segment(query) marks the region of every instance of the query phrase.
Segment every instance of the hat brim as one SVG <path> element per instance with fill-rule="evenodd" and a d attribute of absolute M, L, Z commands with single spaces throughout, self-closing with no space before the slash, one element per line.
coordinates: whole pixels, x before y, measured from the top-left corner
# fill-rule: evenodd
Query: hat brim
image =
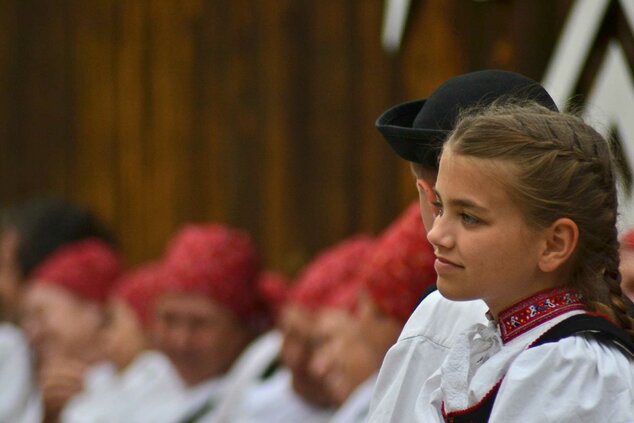
<path fill-rule="evenodd" d="M 376 127 L 396 153 L 401 157 L 406 160 L 420 164 L 427 168 L 436 169 L 438 157 L 444 142 L 450 131 L 435 129 L 412 128 L 414 121 L 427 99 L 423 99 L 397 105 L 384 112 L 376 121 Z"/>

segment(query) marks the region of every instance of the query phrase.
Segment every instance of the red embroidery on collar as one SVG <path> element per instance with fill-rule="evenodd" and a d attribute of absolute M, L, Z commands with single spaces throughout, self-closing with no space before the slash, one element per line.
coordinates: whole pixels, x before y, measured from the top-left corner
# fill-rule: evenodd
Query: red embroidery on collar
<path fill-rule="evenodd" d="M 502 341 L 504 344 L 531 329 L 566 312 L 577 310 L 585 309 L 585 305 L 581 302 L 581 295 L 574 291 L 569 289 L 557 289 L 553 290 L 542 291 L 508 308 L 500 313 L 498 319 Z"/>

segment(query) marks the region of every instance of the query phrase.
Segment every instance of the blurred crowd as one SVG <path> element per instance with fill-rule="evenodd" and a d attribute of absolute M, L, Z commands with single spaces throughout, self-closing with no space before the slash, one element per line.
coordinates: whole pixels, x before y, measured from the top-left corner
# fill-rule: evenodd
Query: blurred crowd
<path fill-rule="evenodd" d="M 2 214 L 0 244 L 0 422 L 303 422 L 365 422 L 376 377 L 387 350 L 395 343 L 407 319 L 421 299 L 435 287 L 434 254 L 425 237 L 417 203 L 410 206 L 378 235 L 356 234 L 320 252 L 293 278 L 263 267 L 257 247 L 247 232 L 218 223 L 187 224 L 174 234 L 165 247 L 162 256 L 132 268 L 125 268 L 112 233 L 86 209 L 55 199 L 36 199 L 6 208 Z"/>

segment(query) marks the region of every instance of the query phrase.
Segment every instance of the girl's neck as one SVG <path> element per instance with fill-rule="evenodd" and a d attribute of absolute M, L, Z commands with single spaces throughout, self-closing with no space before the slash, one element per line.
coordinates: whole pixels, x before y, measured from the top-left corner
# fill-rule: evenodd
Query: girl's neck
<path fill-rule="evenodd" d="M 526 279 L 531 282 L 526 284 L 526 288 L 521 292 L 514 292 L 513 295 L 500 296 L 496 298 L 482 298 L 489 308 L 489 313 L 493 320 L 498 321 L 498 316 L 507 310 L 528 299 L 546 292 L 558 289 L 562 289 L 567 286 L 569 279 L 569 273 L 564 269 L 558 270 L 560 271 L 549 273 L 538 272 Z"/>

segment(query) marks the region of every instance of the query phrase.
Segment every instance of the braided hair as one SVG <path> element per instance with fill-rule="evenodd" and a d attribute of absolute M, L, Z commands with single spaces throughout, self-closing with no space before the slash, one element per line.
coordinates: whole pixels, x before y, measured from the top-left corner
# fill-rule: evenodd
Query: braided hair
<path fill-rule="evenodd" d="M 580 118 L 569 114 L 554 112 L 535 103 L 501 100 L 483 109 L 467 111 L 462 115 L 445 147 L 458 154 L 475 157 L 500 159 L 514 166 L 514 181 L 504 184 L 513 202 L 519 207 L 528 224 L 536 228 L 545 228 L 560 218 L 569 218 L 578 225 L 579 238 L 576 250 L 571 258 L 571 274 L 568 286 L 581 293 L 589 310 L 607 315 L 616 324 L 626 330 L 634 340 L 633 320 L 627 315 L 626 305 L 620 286 L 619 259 L 619 245 L 616 225 L 618 201 L 613 162 L 609 143 L 596 131 Z"/>

